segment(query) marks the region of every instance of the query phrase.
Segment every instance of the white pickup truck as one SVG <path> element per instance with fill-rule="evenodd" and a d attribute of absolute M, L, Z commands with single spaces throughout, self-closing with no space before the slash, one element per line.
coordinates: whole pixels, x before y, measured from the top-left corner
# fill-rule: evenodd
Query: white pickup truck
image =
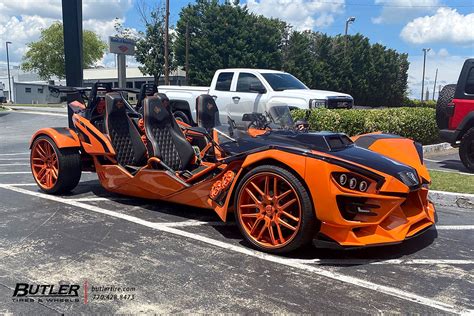
<path fill-rule="evenodd" d="M 309 109 L 318 107 L 335 108 L 351 108 L 353 104 L 353 98 L 347 94 L 336 92 L 320 90 L 311 90 L 291 74 L 274 70 L 250 69 L 221 69 L 215 73 L 210 87 L 180 86 L 159 86 L 158 91 L 167 95 L 175 116 L 189 123 L 196 120 L 195 101 L 197 96 L 204 94 L 210 94 L 215 100 L 219 110 L 221 122 L 226 122 L 229 115 L 237 124 L 241 124 L 243 114 L 254 112 L 264 113 L 269 108 L 276 105 L 287 105 L 294 108 Z"/>

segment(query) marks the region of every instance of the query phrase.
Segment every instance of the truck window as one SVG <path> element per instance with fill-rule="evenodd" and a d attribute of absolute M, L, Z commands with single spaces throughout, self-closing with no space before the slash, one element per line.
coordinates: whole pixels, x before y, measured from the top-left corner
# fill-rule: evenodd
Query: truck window
<path fill-rule="evenodd" d="M 474 94 L 474 67 L 472 68 L 471 68 L 468 74 L 465 87 L 465 93 L 468 94 Z"/>
<path fill-rule="evenodd" d="M 254 91 L 250 91 L 250 86 L 253 85 L 260 86 L 258 87 L 264 88 L 262 84 L 258 78 L 254 75 L 249 73 L 240 73 L 238 78 L 236 91 L 239 92 L 252 92 Z"/>
<path fill-rule="evenodd" d="M 231 84 L 233 76 L 233 73 L 231 72 L 224 72 L 220 73 L 217 79 L 215 90 L 222 91 L 230 91 Z"/>
<path fill-rule="evenodd" d="M 293 89 L 308 89 L 303 83 L 293 76 L 287 73 L 263 73 L 262 75 L 265 79 L 270 85 L 274 91 L 281 91 Z"/>

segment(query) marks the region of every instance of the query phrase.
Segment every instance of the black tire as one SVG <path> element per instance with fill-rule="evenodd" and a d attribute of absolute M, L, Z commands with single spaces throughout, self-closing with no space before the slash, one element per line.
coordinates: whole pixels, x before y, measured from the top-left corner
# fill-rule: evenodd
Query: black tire
<path fill-rule="evenodd" d="M 189 125 L 191 124 L 191 121 L 189 117 L 182 111 L 174 111 L 173 114 L 176 120 L 180 120 L 185 123 Z"/>
<path fill-rule="evenodd" d="M 474 172 L 474 127 L 470 129 L 463 135 L 463 136 L 461 140 L 459 151 L 459 155 L 461 160 L 464 165 L 470 172 Z"/>
<path fill-rule="evenodd" d="M 436 108 L 436 121 L 439 129 L 447 129 L 449 124 L 449 118 L 447 114 L 447 107 L 449 103 L 453 100 L 456 88 L 456 84 L 450 84 L 443 87 L 438 98 Z"/>
<path fill-rule="evenodd" d="M 246 240 L 255 248 L 261 251 L 278 254 L 291 252 L 310 243 L 316 232 L 317 226 L 317 221 L 309 194 L 303 184 L 294 174 L 287 170 L 278 166 L 270 165 L 264 165 L 254 168 L 249 172 L 240 180 L 235 196 L 235 209 L 234 213 L 239 229 Z M 296 192 L 301 203 L 301 224 L 296 235 L 291 241 L 283 247 L 273 248 L 264 247 L 251 238 L 248 234 L 240 220 L 239 209 L 238 204 L 243 186 L 248 180 L 259 173 L 273 173 L 282 177 L 291 184 L 291 185 Z"/>
<path fill-rule="evenodd" d="M 49 194 L 59 194 L 66 193 L 74 189 L 80 181 L 81 175 L 81 157 L 77 148 L 67 148 L 59 149 L 54 141 L 49 136 L 38 136 L 32 146 L 33 149 L 37 141 L 44 140 L 49 142 L 56 153 L 59 165 L 58 172 L 58 177 L 54 186 L 48 189 L 40 185 L 35 176 L 34 178 L 41 190 Z M 30 165 L 31 163 L 31 157 L 30 159 Z"/>

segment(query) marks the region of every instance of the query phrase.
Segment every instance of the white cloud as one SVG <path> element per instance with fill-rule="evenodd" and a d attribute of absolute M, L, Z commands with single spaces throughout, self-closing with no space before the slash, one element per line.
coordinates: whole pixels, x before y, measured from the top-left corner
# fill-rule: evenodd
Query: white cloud
<path fill-rule="evenodd" d="M 438 68 L 438 74 L 435 97 L 437 97 L 439 85 L 443 86 L 447 84 L 456 83 L 462 68 L 464 62 L 469 56 L 458 56 L 444 55 L 448 53 L 446 49 L 440 49 L 440 51 L 432 56 L 428 56 L 426 61 L 425 80 L 425 92 L 427 88 L 430 92 L 430 100 L 432 97 L 436 68 Z M 408 73 L 409 76 L 408 83 L 410 93 L 410 97 L 419 99 L 421 95 L 421 87 L 423 63 L 423 55 L 410 57 L 409 58 L 410 65 Z"/>
<path fill-rule="evenodd" d="M 334 21 L 334 16 L 343 12 L 345 0 L 341 0 L 328 2 L 316 0 L 248 0 L 246 4 L 250 11 L 259 14 L 269 17 L 278 18 L 284 20 L 299 30 L 312 30 L 316 28 L 323 28 L 331 25 Z"/>
<path fill-rule="evenodd" d="M 403 23 L 408 21 L 423 14 L 435 12 L 437 6 L 441 6 L 440 0 L 375 0 L 375 4 L 383 5 L 381 13 L 379 16 L 372 18 L 372 22 L 375 24 L 384 24 Z"/>
<path fill-rule="evenodd" d="M 415 19 L 407 24 L 402 30 L 400 35 L 403 40 L 410 43 L 419 44 L 439 42 L 461 44 L 474 44 L 474 13 L 472 13 L 465 15 L 458 13 L 456 9 L 446 8 L 439 8 L 434 15 L 421 17 Z"/>
<path fill-rule="evenodd" d="M 42 29 L 49 27 L 53 22 L 62 20 L 62 10 L 61 1 L 57 0 L 10 0 L 0 2 L 0 38 L 4 41 L 8 40 L 12 42 L 9 50 L 10 56 L 10 60 L 13 65 L 20 63 L 23 55 L 26 51 L 26 44 L 33 41 L 38 40 Z M 91 30 L 95 32 L 100 36 L 102 40 L 106 41 L 108 36 L 115 34 L 114 27 L 114 19 L 117 18 L 123 23 L 125 14 L 132 6 L 132 0 L 83 0 L 83 29 Z M 0 60 L 5 60 L 5 45 L 0 45 Z M 102 64 L 106 63 L 111 59 L 104 56 Z"/>

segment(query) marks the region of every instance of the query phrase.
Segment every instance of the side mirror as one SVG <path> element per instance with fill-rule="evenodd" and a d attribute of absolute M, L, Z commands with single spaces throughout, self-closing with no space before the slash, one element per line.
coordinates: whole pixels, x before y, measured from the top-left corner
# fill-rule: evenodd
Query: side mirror
<path fill-rule="evenodd" d="M 266 92 L 266 90 L 261 83 L 251 83 L 249 89 L 250 92 L 255 92 L 261 94 L 267 93 Z"/>

